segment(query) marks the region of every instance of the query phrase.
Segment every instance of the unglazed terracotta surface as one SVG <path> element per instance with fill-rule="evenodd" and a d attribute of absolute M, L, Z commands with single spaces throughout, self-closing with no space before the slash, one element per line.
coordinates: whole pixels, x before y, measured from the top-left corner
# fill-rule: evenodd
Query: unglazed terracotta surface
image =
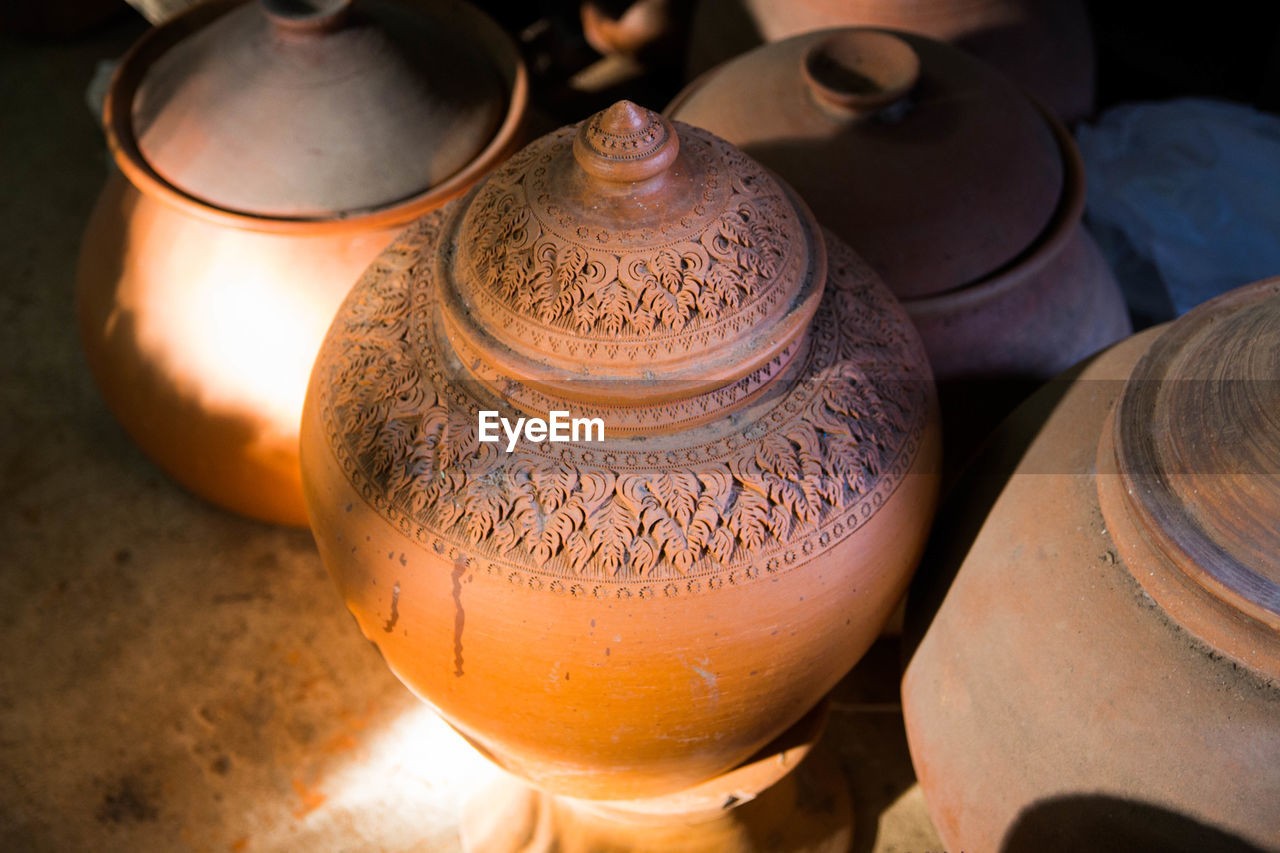
<path fill-rule="evenodd" d="M 334 311 L 360 272 L 406 222 L 458 195 L 513 148 L 526 103 L 525 72 L 513 45 L 495 25 L 463 4 L 331 3 L 289 20 L 287 3 L 212 2 L 195 8 L 143 37 L 121 63 L 108 97 L 103 121 L 120 173 L 112 175 L 87 227 L 78 270 L 78 313 L 84 349 L 103 395 L 121 422 L 149 455 L 185 487 L 222 506 L 267 521 L 305 525 L 297 458 L 297 430 L 310 365 Z M 405 47 L 379 30 L 379 14 L 399 25 L 447 32 L 487 83 L 463 93 L 454 81 L 434 94 L 423 68 L 405 64 Z M 418 151 L 441 117 L 450 131 L 461 121 L 468 141 L 432 147 L 427 160 L 399 157 L 400 146 Z M 451 150 L 443 166 L 436 154 Z"/>
<path fill-rule="evenodd" d="M 932 383 L 920 342 L 890 293 L 845 244 L 820 232 L 806 208 L 766 171 L 721 140 L 623 101 L 579 126 L 560 130 L 527 147 L 460 201 L 417 221 L 374 262 L 337 316 L 313 372 L 301 439 L 308 505 L 323 559 L 364 631 L 400 678 L 497 763 L 548 792 L 661 812 L 683 809 L 681 792 L 728 771 L 801 719 L 865 651 L 896 601 L 918 556 L 936 495 L 938 439 Z M 557 408 L 604 421 L 604 441 L 491 443 L 479 441 L 479 411 L 544 416 Z"/>
<path fill-rule="evenodd" d="M 900 29 L 951 43 L 986 61 L 1033 94 L 1065 121 L 1073 122 L 1093 114 L 1095 81 L 1093 41 L 1084 5 L 1077 0 L 831 0 L 700 0 L 695 14 L 689 56 L 691 77 L 758 45 L 781 40 L 810 31 L 843 26 L 867 26 Z"/>
<path fill-rule="evenodd" d="M 919 329 L 939 381 L 1000 378 L 1047 379 L 1131 331 L 1120 289 L 1080 222 L 1084 199 L 1084 176 L 1078 153 L 1067 132 L 998 74 L 955 48 L 920 36 L 860 27 L 808 33 L 758 48 L 700 77 L 670 104 L 668 114 L 716 132 L 780 174 L 814 209 L 817 217 L 864 255 L 904 303 Z"/>
<path fill-rule="evenodd" d="M 1030 400 L 1002 429 L 958 489 L 909 600 L 908 635 L 918 641 L 903 683 L 904 710 L 913 759 L 938 830 L 949 848 L 1010 851 L 1103 849 L 1252 851 L 1280 849 L 1280 551 L 1274 524 L 1280 500 L 1280 432 L 1275 419 L 1280 372 L 1280 280 L 1273 279 L 1226 294 L 1169 325 L 1124 341 Z"/>
<path fill-rule="evenodd" d="M 356 851 L 460 852 L 461 804 L 497 771 L 396 680 L 336 597 L 308 530 L 280 528 L 215 510 L 170 482 L 134 445 L 106 408 L 88 373 L 68 311 L 83 225 L 100 193 L 105 149 L 101 132 L 85 119 L 83 88 L 99 61 L 121 55 L 144 30 L 143 21 L 129 17 L 71 42 L 10 41 L 0 53 L 0 86 L 12 115 L 22 116 L 24 133 L 0 135 L 9 180 L 0 199 L 0 267 L 12 271 L 0 293 L 7 334 L 0 336 L 0 361 L 7 365 L 0 425 L 4 454 L 0 472 L 0 598 L 10 605 L 0 625 L 0 692 L 6 697 L 0 712 L 0 847 L 7 851 L 213 851 L 217 853 L 352 853 Z M 941 849 L 914 777 L 898 712 L 896 645 L 879 640 L 836 689 L 822 745 L 838 755 L 854 797 L 858 853 Z"/>

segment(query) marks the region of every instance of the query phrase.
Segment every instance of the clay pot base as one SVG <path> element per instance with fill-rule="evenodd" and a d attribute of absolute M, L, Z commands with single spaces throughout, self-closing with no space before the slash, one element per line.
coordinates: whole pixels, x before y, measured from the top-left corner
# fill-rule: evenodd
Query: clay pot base
<path fill-rule="evenodd" d="M 683 814 L 645 815 L 643 821 L 624 821 L 616 811 L 607 814 L 591 809 L 588 801 L 572 800 L 533 789 L 506 774 L 476 795 L 464 810 L 460 827 L 463 849 L 469 853 L 593 853 L 632 851 L 667 851 L 681 853 L 843 853 L 852 847 L 853 815 L 847 780 L 832 756 L 820 749 L 754 798 L 723 807 L 718 814 L 693 818 Z"/>
<path fill-rule="evenodd" d="M 830 702 L 824 700 L 785 732 L 742 764 L 700 785 L 662 797 L 624 801 L 593 801 L 557 796 L 529 787 L 515 777 L 503 774 L 466 804 L 459 828 L 464 849 L 470 853 L 602 853 L 606 851 L 670 851 L 674 853 L 844 853 L 852 843 L 853 817 L 848 781 L 827 749 L 813 750 L 826 726 Z"/>

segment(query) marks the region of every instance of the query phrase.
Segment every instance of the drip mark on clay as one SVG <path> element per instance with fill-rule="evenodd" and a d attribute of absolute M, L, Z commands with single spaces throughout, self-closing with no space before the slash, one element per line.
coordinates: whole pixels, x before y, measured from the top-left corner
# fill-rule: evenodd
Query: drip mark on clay
<path fill-rule="evenodd" d="M 400 593 L 400 585 L 397 580 L 393 587 L 390 618 L 386 620 L 383 628 L 384 632 L 391 633 L 397 622 L 399 617 L 398 608 L 398 601 Z"/>
<path fill-rule="evenodd" d="M 464 674 L 463 669 L 462 634 L 465 621 L 465 615 L 461 600 L 461 578 L 467 567 L 468 559 L 466 555 L 460 554 L 455 563 L 451 574 L 453 597 L 455 603 L 454 646 L 455 677 L 460 677 Z"/>

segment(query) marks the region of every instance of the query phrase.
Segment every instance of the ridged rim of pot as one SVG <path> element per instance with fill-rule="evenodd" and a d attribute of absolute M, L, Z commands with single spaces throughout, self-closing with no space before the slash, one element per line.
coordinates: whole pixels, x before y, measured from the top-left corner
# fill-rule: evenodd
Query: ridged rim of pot
<path fill-rule="evenodd" d="M 108 147 L 116 163 L 130 183 L 142 193 L 205 220 L 241 229 L 261 232 L 322 234 L 372 230 L 403 225 L 459 196 L 518 147 L 520 130 L 527 113 L 529 94 L 528 71 L 514 41 L 481 11 L 463 3 L 458 4 L 461 25 L 475 34 L 489 49 L 508 85 L 508 110 L 492 138 L 476 157 L 444 181 L 412 197 L 378 209 L 324 217 L 276 217 L 228 209 L 215 205 L 165 180 L 144 158 L 134 134 L 131 107 L 138 87 L 152 63 L 180 40 L 247 0 L 209 0 L 192 7 L 143 35 L 127 52 L 114 73 L 104 102 L 102 119 Z"/>

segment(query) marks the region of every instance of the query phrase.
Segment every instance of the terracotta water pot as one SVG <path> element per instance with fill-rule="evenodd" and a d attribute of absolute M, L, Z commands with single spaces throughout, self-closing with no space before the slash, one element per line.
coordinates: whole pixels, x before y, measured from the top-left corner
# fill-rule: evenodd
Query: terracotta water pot
<path fill-rule="evenodd" d="M 902 687 L 911 754 L 935 824 L 949 849 L 1008 851 L 1111 850 L 1280 851 L 1280 428 L 1280 278 L 1226 293 L 1172 323 L 1120 343 L 1032 398 L 1003 427 L 957 489 L 954 509 L 944 512 L 919 582 L 909 596 L 907 633 L 917 641 Z"/>
<path fill-rule="evenodd" d="M 89 364 L 107 403 L 142 449 L 185 487 L 224 507 L 268 521 L 305 524 L 296 446 L 307 376 L 325 329 L 357 275 L 408 221 L 460 194 L 513 149 L 527 100 L 525 70 L 510 39 L 478 11 L 458 2 L 409 3 L 392 0 L 245 3 L 213 1 L 193 8 L 142 37 L 116 70 L 103 118 L 116 166 L 87 227 L 77 275 L 80 331 Z"/>
<path fill-rule="evenodd" d="M 594 801 L 590 819 L 651 824 L 673 811 L 705 824 L 784 774 L 794 763 L 746 759 L 799 721 L 863 654 L 907 583 L 930 520 L 937 487 L 938 440 L 933 385 L 920 341 L 889 291 L 843 242 L 823 232 L 790 190 L 723 140 L 625 102 L 529 145 L 457 202 L 416 222 L 371 265 L 335 319 L 313 372 L 303 423 L 302 456 L 309 513 L 323 559 L 364 632 L 400 678 L 497 763 L 565 803 Z M 549 419 L 555 411 L 601 420 L 602 432 L 567 440 L 482 441 L 481 414 Z M 721 836 L 694 849 L 759 849 Z"/>
<path fill-rule="evenodd" d="M 984 60 L 1028 90 L 1064 121 L 1071 122 L 1090 116 L 1094 112 L 1095 64 L 1093 38 L 1082 0 L 834 0 L 702 0 L 696 6 L 688 55 L 691 78 L 756 46 L 816 30 L 850 26 L 882 27 L 912 32 L 955 45 Z"/>
<path fill-rule="evenodd" d="M 859 27 L 806 34 L 761 47 L 699 77 L 668 106 L 667 114 L 719 134 L 777 172 L 807 200 L 820 221 L 850 243 L 898 294 L 921 334 L 943 392 L 949 444 L 964 434 L 982 435 L 993 423 L 985 412 L 1006 413 L 1031 385 L 1049 378 L 1132 331 L 1122 294 L 1094 243 L 1081 226 L 1086 184 L 1078 151 L 1066 130 L 994 70 L 949 45 L 915 35 Z M 980 381 L 996 387 L 988 406 L 975 406 L 972 397 Z"/>

